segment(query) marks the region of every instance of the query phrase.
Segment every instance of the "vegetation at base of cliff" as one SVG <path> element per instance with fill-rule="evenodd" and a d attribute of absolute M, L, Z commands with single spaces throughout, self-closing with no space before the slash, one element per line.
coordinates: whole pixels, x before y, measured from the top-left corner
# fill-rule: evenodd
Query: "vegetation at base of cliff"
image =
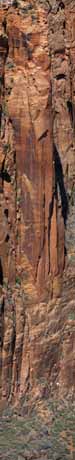
<path fill-rule="evenodd" d="M 0 422 L 0 448 L 1 460 L 6 460 L 6 458 L 13 460 L 21 460 L 40 459 L 44 460 L 48 459 L 55 460 L 74 460 L 75 450 L 75 408 L 73 403 L 61 401 L 57 402 L 57 401 L 42 400 L 37 402 L 37 408 L 35 405 L 35 409 L 28 409 L 28 401 L 25 402 L 22 408 L 15 408 L 15 412 L 13 414 L 13 409 L 8 408 L 8 407 L 4 410 L 2 418 Z"/>

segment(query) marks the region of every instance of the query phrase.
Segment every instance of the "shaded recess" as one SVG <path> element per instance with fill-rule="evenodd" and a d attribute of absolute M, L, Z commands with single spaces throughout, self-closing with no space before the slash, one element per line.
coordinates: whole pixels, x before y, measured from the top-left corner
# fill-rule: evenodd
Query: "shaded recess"
<path fill-rule="evenodd" d="M 60 73 L 60 74 L 56 76 L 56 78 L 57 80 L 66 79 L 66 75 L 65 77 L 64 73 Z"/>
<path fill-rule="evenodd" d="M 72 102 L 68 100 L 67 103 L 68 110 L 70 115 L 70 118 L 72 126 L 73 126 L 73 109 Z"/>
<path fill-rule="evenodd" d="M 0 258 L 0 284 L 2 287 L 3 283 L 3 272 L 1 260 Z"/>
<path fill-rule="evenodd" d="M 56 197 L 57 195 L 57 184 L 59 187 L 61 200 L 61 204 L 62 214 L 64 221 L 64 225 L 66 226 L 67 219 L 68 215 L 69 208 L 68 201 L 67 193 L 65 188 L 64 179 L 63 170 L 61 160 L 59 154 L 55 145 L 54 143 L 54 153 L 55 169 L 55 181 Z"/>

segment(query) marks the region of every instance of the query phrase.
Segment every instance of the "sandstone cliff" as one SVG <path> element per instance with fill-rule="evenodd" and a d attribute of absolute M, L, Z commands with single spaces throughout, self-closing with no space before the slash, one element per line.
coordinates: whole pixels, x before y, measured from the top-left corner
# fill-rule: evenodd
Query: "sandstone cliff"
<path fill-rule="evenodd" d="M 75 179 L 75 8 L 74 1 L 65 0 L 35 1 L 14 0 L 11 4 L 7 1 L 0 9 L 0 308 L 1 330 L 1 398 L 17 398 L 29 391 L 38 394 L 46 390 L 47 386 L 49 393 L 53 388 L 58 394 L 61 390 L 61 382 L 64 392 L 74 387 L 74 363 L 75 359 L 74 344 L 75 334 L 74 295 L 75 232 L 74 228 L 75 213 L 74 209 Z"/>

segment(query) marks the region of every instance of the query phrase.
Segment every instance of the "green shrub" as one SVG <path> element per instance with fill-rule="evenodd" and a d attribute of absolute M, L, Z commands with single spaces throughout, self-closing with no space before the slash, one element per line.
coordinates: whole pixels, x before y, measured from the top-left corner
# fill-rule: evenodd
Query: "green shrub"
<path fill-rule="evenodd" d="M 21 285 L 21 280 L 17 274 L 16 277 L 16 285 Z"/>

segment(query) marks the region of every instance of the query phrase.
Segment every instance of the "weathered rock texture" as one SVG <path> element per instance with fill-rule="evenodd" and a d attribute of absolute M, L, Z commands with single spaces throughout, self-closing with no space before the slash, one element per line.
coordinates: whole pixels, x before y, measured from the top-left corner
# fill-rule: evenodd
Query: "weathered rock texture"
<path fill-rule="evenodd" d="M 44 377 L 44 383 L 47 379 L 50 390 L 52 384 L 58 386 L 59 392 L 62 381 L 65 390 L 69 386 L 73 388 L 74 379 L 74 290 L 72 304 L 69 293 L 69 303 L 63 315 L 63 301 L 55 301 L 55 297 L 60 297 L 63 271 L 65 270 L 65 277 L 68 269 L 67 264 L 72 255 L 74 260 L 75 243 L 74 226 L 74 220 L 75 216 L 73 204 L 75 168 L 75 10 L 74 1 L 28 1 L 13 1 L 10 7 L 7 2 L 5 7 L 0 8 L 0 307 L 1 329 L 1 396 L 7 398 L 20 396 L 28 390 L 37 388 L 37 395 L 41 387 L 40 379 Z M 72 308 L 72 322 L 68 324 L 67 314 L 70 314 Z M 68 342 L 68 331 L 71 325 L 71 338 Z M 70 232 L 72 232 L 72 245 L 71 243 Z M 65 327 L 64 339 L 62 332 Z M 66 358 L 69 352 L 68 364 Z M 68 379 L 71 373 L 71 380 Z"/>

